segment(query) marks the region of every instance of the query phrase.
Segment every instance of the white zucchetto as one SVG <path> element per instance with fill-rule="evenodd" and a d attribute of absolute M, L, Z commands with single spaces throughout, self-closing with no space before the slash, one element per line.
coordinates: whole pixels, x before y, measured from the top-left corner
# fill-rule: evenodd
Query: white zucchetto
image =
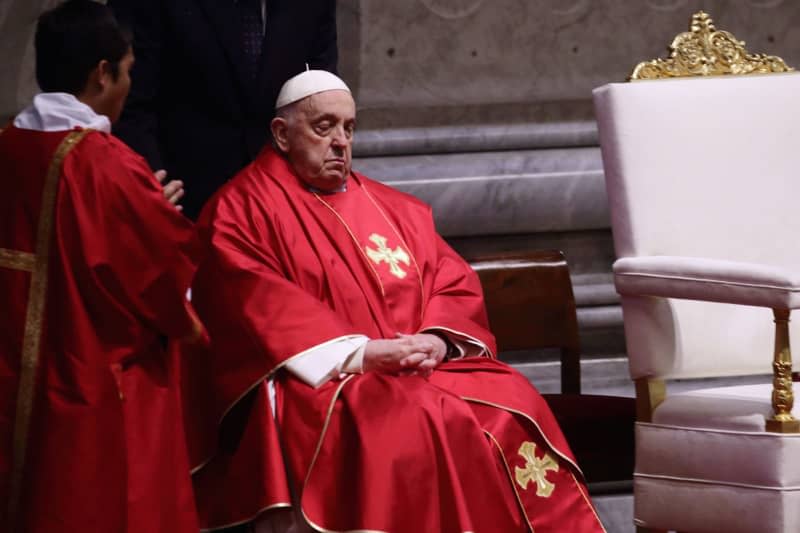
<path fill-rule="evenodd" d="M 337 76 L 327 71 L 321 70 L 307 70 L 286 81 L 282 87 L 276 100 L 275 109 L 278 109 L 312 95 L 331 90 L 343 90 L 351 92 L 345 82 Z"/>

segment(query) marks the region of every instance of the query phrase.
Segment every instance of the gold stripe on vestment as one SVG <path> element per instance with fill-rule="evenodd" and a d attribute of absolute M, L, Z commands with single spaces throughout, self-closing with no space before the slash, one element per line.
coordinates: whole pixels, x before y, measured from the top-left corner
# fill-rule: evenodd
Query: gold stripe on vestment
<path fill-rule="evenodd" d="M 303 484 L 301 494 L 304 493 L 322 447 L 334 410 L 335 404 L 339 397 L 343 388 L 355 375 L 350 374 L 338 385 L 329 404 L 324 423 L 307 473 Z M 327 529 L 317 524 L 310 520 L 302 506 L 302 500 L 299 504 L 299 509 L 303 518 L 310 527 L 316 531 L 322 533 L 388 533 L 380 530 L 358 529 L 353 529 L 343 532 Z"/>
<path fill-rule="evenodd" d="M 502 463 L 508 476 L 508 481 L 513 491 L 522 514 L 531 533 L 535 533 L 532 523 L 518 490 L 514 482 L 514 477 L 511 471 L 510 465 L 508 463 L 503 449 L 496 437 L 490 432 L 484 429 L 483 432 L 490 440 L 496 449 L 502 461 Z"/>
<path fill-rule="evenodd" d="M 579 466 L 563 452 L 559 450 L 551 443 L 538 423 L 529 415 L 521 411 L 500 404 L 466 396 L 459 396 L 462 400 L 492 407 L 506 411 L 517 415 L 529 421 L 537 430 L 549 449 L 556 454 L 567 463 L 573 466 L 575 470 L 583 474 Z"/>
<path fill-rule="evenodd" d="M 590 498 L 585 491 L 584 485 L 578 481 L 574 473 L 570 469 L 568 473 L 570 473 L 577 489 L 580 493 L 586 503 L 594 515 L 598 523 L 601 527 L 604 533 L 608 533 L 600 518 Z"/>
<path fill-rule="evenodd" d="M 35 254 L 31 271 L 31 278 L 24 330 L 14 430 L 9 499 L 9 524 L 15 529 L 21 496 L 22 481 L 26 455 L 30 422 L 33 409 L 34 392 L 39 359 L 48 281 L 48 270 L 55 205 L 59 179 L 65 157 L 91 130 L 86 129 L 69 133 L 58 146 L 48 169 L 42 193 L 41 209 L 37 231 Z"/>
<path fill-rule="evenodd" d="M 1 267 L 13 270 L 32 272 L 34 267 L 35 257 L 32 253 L 0 248 L 0 267 Z"/>
<path fill-rule="evenodd" d="M 257 521 L 261 515 L 269 511 L 281 509 L 289 510 L 292 506 L 291 503 L 283 502 L 277 502 L 279 503 L 272 504 L 260 509 L 253 515 L 247 519 L 241 520 L 229 524 L 214 526 L 216 527 L 205 529 L 201 527 L 199 531 L 202 533 L 215 531 L 222 528 L 231 528 L 239 526 L 243 526 Z"/>
<path fill-rule="evenodd" d="M 222 415 L 217 422 L 217 428 L 222 422 L 227 415 L 246 395 L 276 374 L 279 370 L 283 368 L 291 361 L 298 359 L 314 350 L 324 347 L 343 340 L 347 340 L 364 336 L 360 334 L 346 335 L 329 340 L 314 346 L 310 347 L 303 351 L 293 355 L 282 361 L 277 365 L 273 367 L 255 381 L 231 403 L 227 406 Z M 191 468 L 190 473 L 193 475 L 197 473 L 213 459 L 216 452 L 205 458 L 198 464 Z"/>

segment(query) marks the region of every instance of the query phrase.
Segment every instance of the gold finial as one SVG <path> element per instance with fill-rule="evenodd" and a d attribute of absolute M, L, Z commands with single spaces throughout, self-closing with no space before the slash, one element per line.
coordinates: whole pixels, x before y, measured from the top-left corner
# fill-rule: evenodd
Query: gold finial
<path fill-rule="evenodd" d="M 692 16 L 690 31 L 681 33 L 674 38 L 669 48 L 670 53 L 667 59 L 660 58 L 638 64 L 629 77 L 629 81 L 647 79 L 657 79 L 696 76 L 785 72 L 792 71 L 780 57 L 763 54 L 751 54 L 744 48 L 745 42 L 739 40 L 727 31 L 718 31 L 709 15 L 702 10 Z"/>

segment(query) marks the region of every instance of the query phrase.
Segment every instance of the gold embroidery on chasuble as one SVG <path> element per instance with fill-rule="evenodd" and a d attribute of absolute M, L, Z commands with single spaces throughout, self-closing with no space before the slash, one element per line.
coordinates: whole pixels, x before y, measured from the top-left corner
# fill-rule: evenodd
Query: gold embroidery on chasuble
<path fill-rule="evenodd" d="M 67 155 L 91 130 L 85 129 L 69 133 L 58 146 L 50 163 L 44 183 L 34 254 L 4 249 L 3 257 L 7 267 L 31 272 L 28 302 L 24 329 L 20 371 L 14 427 L 12 461 L 9 479 L 8 522 L 15 523 L 21 497 L 22 484 L 28 441 L 28 434 L 32 415 L 41 340 L 47 292 L 50 249 L 57 190 L 63 162 Z"/>
<path fill-rule="evenodd" d="M 408 273 L 399 266 L 401 262 L 410 267 L 410 259 L 407 253 L 399 245 L 393 250 L 387 246 L 387 238 L 373 232 L 368 239 L 377 245 L 377 249 L 373 249 L 368 246 L 365 247 L 366 254 L 377 266 L 382 262 L 386 262 L 389 266 L 390 273 L 398 278 L 403 279 Z"/>
<path fill-rule="evenodd" d="M 9 269 L 29 272 L 33 271 L 35 263 L 35 255 L 31 253 L 20 251 L 0 248 L 0 267 Z"/>
<path fill-rule="evenodd" d="M 413 252 L 399 230 L 358 179 L 352 179 L 346 192 L 323 196 L 315 193 L 315 199 L 331 213 L 354 245 L 365 266 L 380 288 L 382 299 L 388 309 L 403 309 L 409 306 L 419 308 L 421 317 L 425 298 L 421 272 Z M 401 319 L 391 327 L 397 330 L 410 331 L 417 327 L 417 321 L 406 318 Z M 340 239 L 338 246 L 344 244 Z"/>
<path fill-rule="evenodd" d="M 555 488 L 555 484 L 547 480 L 548 471 L 559 472 L 559 466 L 557 462 L 550 453 L 544 452 L 542 459 L 535 456 L 536 446 L 533 442 L 525 441 L 520 447 L 518 452 L 526 461 L 524 468 L 515 467 L 515 477 L 517 482 L 523 490 L 527 489 L 529 484 L 533 483 L 536 487 L 536 495 L 545 498 L 549 498 Z"/>

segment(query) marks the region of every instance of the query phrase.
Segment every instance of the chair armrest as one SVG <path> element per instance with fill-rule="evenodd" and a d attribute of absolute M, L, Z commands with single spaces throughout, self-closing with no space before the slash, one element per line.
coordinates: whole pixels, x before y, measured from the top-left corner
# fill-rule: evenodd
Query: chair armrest
<path fill-rule="evenodd" d="M 800 272 L 763 264 L 738 262 L 705 258 L 674 256 L 621 257 L 613 266 L 616 290 L 622 295 L 635 296 L 652 296 L 706 301 L 765 307 L 776 309 L 800 309 Z"/>

